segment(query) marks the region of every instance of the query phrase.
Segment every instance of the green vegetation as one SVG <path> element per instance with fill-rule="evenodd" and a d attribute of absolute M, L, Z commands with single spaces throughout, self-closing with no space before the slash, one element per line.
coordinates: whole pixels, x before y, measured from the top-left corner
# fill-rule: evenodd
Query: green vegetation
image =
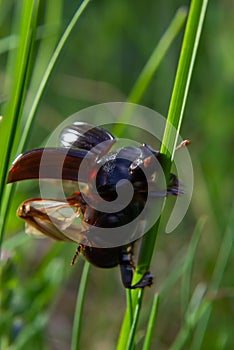
<path fill-rule="evenodd" d="M 234 68 L 232 56 L 233 3 L 210 2 L 202 25 L 206 2 L 195 0 L 189 11 L 190 2 L 150 1 L 146 4 L 141 1 L 85 1 L 79 4 L 75 1 L 64 2 L 60 0 L 42 1 L 23 0 L 19 2 L 1 0 L 0 5 L 0 75 L 1 79 L 0 96 L 2 121 L 0 119 L 0 173 L 1 207 L 0 226 L 2 251 L 0 293 L 1 298 L 0 321 L 0 349 L 93 349 L 144 350 L 153 349 L 230 350 L 234 348 L 233 331 L 234 298 L 233 277 L 233 182 L 232 177 L 233 165 L 231 152 L 233 141 L 233 84 Z M 39 147 L 59 123 L 82 108 L 99 103 L 126 100 L 145 105 L 168 117 L 184 138 L 192 140 L 189 148 L 194 168 L 195 181 L 193 198 L 185 218 L 172 234 L 163 235 L 163 223 L 153 228 L 149 243 L 147 236 L 142 247 L 135 279 L 149 267 L 155 277 L 153 286 L 142 291 L 125 291 L 122 286 L 118 269 L 103 270 L 91 267 L 80 258 L 74 268 L 69 265 L 77 246 L 71 244 L 32 239 L 25 234 L 23 222 L 15 216 L 18 205 L 25 199 L 39 196 L 38 181 L 25 181 L 14 186 L 5 184 L 8 170 L 14 157 L 23 151 Z M 161 152 L 175 148 L 175 141 L 166 128 Z M 169 199 L 165 209 L 167 214 L 174 199 Z M 200 42 L 198 33 L 202 27 Z"/>

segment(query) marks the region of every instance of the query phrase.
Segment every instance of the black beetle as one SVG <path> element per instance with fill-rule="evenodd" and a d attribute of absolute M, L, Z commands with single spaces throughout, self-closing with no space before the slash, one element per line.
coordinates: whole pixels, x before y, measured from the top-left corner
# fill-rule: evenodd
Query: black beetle
<path fill-rule="evenodd" d="M 108 213 L 95 209 L 88 204 L 79 191 L 65 199 L 55 199 L 38 198 L 27 200 L 22 203 L 17 212 L 18 216 L 24 219 L 27 225 L 33 234 L 41 234 L 57 240 L 78 242 L 78 247 L 73 262 L 80 252 L 89 262 L 98 267 L 109 268 L 119 265 L 124 286 L 131 289 L 144 287 L 152 285 L 152 276 L 148 271 L 138 283 L 132 285 L 132 281 L 134 269 L 133 256 L 134 240 L 123 245 L 103 248 L 102 244 L 94 243 L 89 237 L 90 226 L 106 228 L 117 228 L 127 224 L 136 218 L 142 211 L 150 191 L 150 187 L 143 170 L 150 167 L 153 159 L 157 159 L 158 163 L 162 163 L 163 155 L 144 144 L 139 147 L 124 147 L 108 152 L 116 141 L 115 137 L 109 132 L 100 127 L 81 122 L 76 122 L 63 130 L 60 136 L 61 147 L 36 149 L 22 154 L 14 161 L 8 175 L 8 183 L 27 179 L 44 178 L 59 179 L 76 181 L 78 172 L 82 161 L 91 152 L 93 156 L 89 163 L 93 170 L 90 175 L 95 178 L 98 195 L 109 203 L 117 198 L 116 183 L 123 179 L 132 183 L 133 191 L 132 199 L 126 207 L 113 213 Z M 171 194 L 178 195 L 178 181 L 175 175 L 171 174 L 168 186 L 165 195 Z M 96 195 L 89 184 L 91 179 L 84 175 L 79 180 L 86 184 L 86 195 L 95 201 Z M 79 225 L 72 225 L 73 218 L 78 216 L 81 220 Z M 74 215 L 67 215 L 66 209 L 72 208 Z M 127 159 L 130 153 L 132 160 Z"/>

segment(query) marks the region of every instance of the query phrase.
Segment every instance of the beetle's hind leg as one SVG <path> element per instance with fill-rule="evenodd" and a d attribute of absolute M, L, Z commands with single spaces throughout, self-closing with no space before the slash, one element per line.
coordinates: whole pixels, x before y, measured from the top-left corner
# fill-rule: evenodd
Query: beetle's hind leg
<path fill-rule="evenodd" d="M 76 249 L 74 256 L 72 259 L 71 263 L 72 267 L 76 262 L 78 257 L 82 252 L 83 250 L 84 252 L 85 246 L 91 246 L 91 245 L 90 241 L 86 238 L 85 237 L 82 241 L 82 243 L 80 243 Z"/>
<path fill-rule="evenodd" d="M 74 265 L 76 262 L 78 257 L 81 252 L 82 246 L 80 245 L 79 244 L 76 250 L 73 259 L 72 257 L 71 265 Z"/>
<path fill-rule="evenodd" d="M 133 285 L 132 286 L 133 275 L 135 268 L 133 260 L 133 247 L 131 246 L 124 250 L 123 251 L 121 256 L 120 267 L 122 280 L 124 287 L 130 289 L 143 288 L 147 286 L 151 286 L 153 282 L 153 278 L 149 271 L 145 273 L 140 281 Z"/>

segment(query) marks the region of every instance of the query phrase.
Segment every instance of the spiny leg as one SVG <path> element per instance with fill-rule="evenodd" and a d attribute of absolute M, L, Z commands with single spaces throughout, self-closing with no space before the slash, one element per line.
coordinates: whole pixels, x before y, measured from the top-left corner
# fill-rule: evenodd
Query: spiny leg
<path fill-rule="evenodd" d="M 93 247 L 93 243 L 85 236 L 90 232 L 88 231 L 87 230 L 83 232 L 84 234 L 84 236 L 81 242 L 78 246 L 75 253 L 73 258 L 71 262 L 71 265 L 73 265 L 75 264 L 78 257 L 81 253 L 85 251 L 85 247 L 93 248 L 91 247 Z M 80 233 L 82 234 L 82 232 Z"/>
<path fill-rule="evenodd" d="M 78 257 L 81 252 L 82 248 L 82 247 L 80 244 L 76 249 L 74 256 L 71 262 L 71 265 L 74 265 L 77 260 Z"/>
<path fill-rule="evenodd" d="M 133 260 L 133 246 L 130 246 L 123 250 L 121 257 L 120 266 L 122 280 L 124 287 L 130 289 L 143 288 L 147 286 L 151 286 L 153 282 L 153 278 L 149 271 L 145 273 L 140 281 L 133 285 L 132 284 L 133 275 L 135 268 Z"/>

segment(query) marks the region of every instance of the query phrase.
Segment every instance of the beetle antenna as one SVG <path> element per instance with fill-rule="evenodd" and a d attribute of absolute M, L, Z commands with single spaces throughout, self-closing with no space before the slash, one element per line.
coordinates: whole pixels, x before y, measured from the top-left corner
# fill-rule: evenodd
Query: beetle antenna
<path fill-rule="evenodd" d="M 185 140 L 183 141 L 177 146 L 175 150 L 177 151 L 178 150 L 187 146 L 191 143 L 189 140 Z"/>

